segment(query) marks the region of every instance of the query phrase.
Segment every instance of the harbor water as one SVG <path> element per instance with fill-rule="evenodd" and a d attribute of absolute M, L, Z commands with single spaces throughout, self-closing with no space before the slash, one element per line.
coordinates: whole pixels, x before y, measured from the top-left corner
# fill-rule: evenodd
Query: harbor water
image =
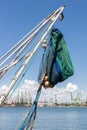
<path fill-rule="evenodd" d="M 34 127 L 33 130 L 87 130 L 87 108 L 83 107 L 85 108 L 77 107 L 41 107 L 43 108 L 38 108 L 37 113 L 37 114 Z M 25 114 L 29 109 L 30 108 L 24 108 L 18 107 L 20 108 L 13 107 L 15 108 L 0 108 L 0 130 L 15 130 L 18 125 L 23 118 Z"/>

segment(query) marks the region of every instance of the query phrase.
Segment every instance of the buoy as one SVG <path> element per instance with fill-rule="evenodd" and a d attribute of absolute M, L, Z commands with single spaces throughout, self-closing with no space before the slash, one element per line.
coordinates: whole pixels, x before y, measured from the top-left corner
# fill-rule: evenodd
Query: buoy
<path fill-rule="evenodd" d="M 42 44 L 42 47 L 45 48 L 46 48 L 47 44 L 46 46 L 46 40 L 44 40 Z"/>
<path fill-rule="evenodd" d="M 44 79 L 46 82 L 48 80 L 48 76 L 45 76 Z"/>
<path fill-rule="evenodd" d="M 49 81 L 45 81 L 45 85 L 44 83 L 45 87 L 49 87 L 50 83 L 49 85 Z"/>

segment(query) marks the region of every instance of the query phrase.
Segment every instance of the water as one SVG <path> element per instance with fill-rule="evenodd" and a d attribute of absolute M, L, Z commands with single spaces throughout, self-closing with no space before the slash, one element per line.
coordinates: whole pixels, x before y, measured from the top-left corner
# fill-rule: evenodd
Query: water
<path fill-rule="evenodd" d="M 33 130 L 87 130 L 87 108 L 61 108 L 63 107 L 57 108 L 50 108 L 47 107 L 43 108 L 38 108 L 37 115 L 35 123 L 34 128 Z M 28 110 L 28 108 L 0 108 L 0 130 L 15 130 L 15 129 L 20 122 L 23 117 Z"/>

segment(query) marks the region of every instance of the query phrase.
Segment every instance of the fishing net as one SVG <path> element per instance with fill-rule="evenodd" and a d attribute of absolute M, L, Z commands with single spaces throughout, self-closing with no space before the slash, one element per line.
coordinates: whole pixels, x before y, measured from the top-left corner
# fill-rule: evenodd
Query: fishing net
<path fill-rule="evenodd" d="M 48 77 L 49 82 L 54 86 L 55 85 L 59 82 L 61 82 L 68 78 L 69 77 L 73 75 L 74 71 L 73 65 L 71 59 L 67 46 L 62 33 L 57 29 L 53 29 L 51 32 L 50 37 L 51 35 L 49 42 L 48 44 L 47 42 L 47 45 L 46 50 L 45 50 L 43 55 L 42 58 L 41 62 L 40 67 L 38 78 L 39 83 L 40 82 L 43 74 L 43 72 L 46 72 L 46 74 Z M 42 71 L 43 69 L 44 71 Z"/>

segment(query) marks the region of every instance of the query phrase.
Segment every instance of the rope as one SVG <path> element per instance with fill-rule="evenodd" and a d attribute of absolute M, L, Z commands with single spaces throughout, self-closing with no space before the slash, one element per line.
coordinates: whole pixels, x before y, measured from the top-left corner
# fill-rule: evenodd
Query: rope
<path fill-rule="evenodd" d="M 50 15 L 46 18 L 44 19 L 37 25 L 27 34 L 18 42 L 6 53 L 1 57 L 0 56 L 0 61 L 4 59 L 8 54 L 9 56 L 9 52 L 10 53 L 18 46 L 28 37 L 29 37 L 31 33 L 33 33 L 40 25 L 41 27 L 41 25 L 45 20 L 49 20 L 52 14 Z"/>
<path fill-rule="evenodd" d="M 28 130 L 29 129 L 29 125 L 30 126 L 30 130 L 32 130 L 34 123 L 36 115 L 37 108 L 37 104 L 41 93 L 42 87 L 42 83 L 41 83 L 38 88 L 37 92 L 36 97 L 31 108 L 27 113 L 22 121 L 16 130 L 24 130 L 26 127 L 26 130 Z M 31 124 L 31 127 L 30 125 Z"/>

